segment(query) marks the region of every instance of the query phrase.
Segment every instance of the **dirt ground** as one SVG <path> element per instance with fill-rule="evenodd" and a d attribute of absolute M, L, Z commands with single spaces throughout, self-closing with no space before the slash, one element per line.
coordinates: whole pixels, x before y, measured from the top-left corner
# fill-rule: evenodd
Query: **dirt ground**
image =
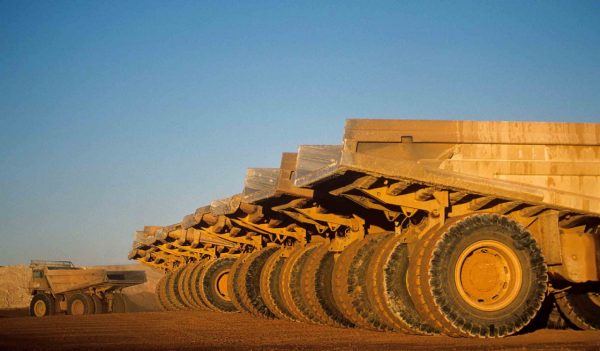
<path fill-rule="evenodd" d="M 428 337 L 376 332 L 353 329 L 342 329 L 283 321 L 258 319 L 246 314 L 226 314 L 211 312 L 148 312 L 78 316 L 63 315 L 40 318 L 27 317 L 25 309 L 0 311 L 0 350 L 195 350 L 210 349 L 233 350 L 362 350 L 461 350 L 478 349 L 501 350 L 600 350 L 600 331 L 546 330 L 494 340 L 464 339 L 435 336 Z"/>

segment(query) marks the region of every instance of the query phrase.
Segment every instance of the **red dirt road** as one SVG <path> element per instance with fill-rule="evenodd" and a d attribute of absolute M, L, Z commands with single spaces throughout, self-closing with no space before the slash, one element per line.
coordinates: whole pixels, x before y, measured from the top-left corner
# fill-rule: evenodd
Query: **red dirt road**
<path fill-rule="evenodd" d="M 342 329 L 283 321 L 258 319 L 246 314 L 225 314 L 210 312 L 153 312 L 80 316 L 56 316 L 41 318 L 14 316 L 20 313 L 0 311 L 0 350 L 186 350 L 217 349 L 240 350 L 338 350 L 349 349 L 362 350 L 447 350 L 484 349 L 497 350 L 501 349 L 556 350 L 600 350 L 600 331 L 546 330 L 496 340 L 462 339 L 437 336 L 427 337 L 349 329 Z"/>

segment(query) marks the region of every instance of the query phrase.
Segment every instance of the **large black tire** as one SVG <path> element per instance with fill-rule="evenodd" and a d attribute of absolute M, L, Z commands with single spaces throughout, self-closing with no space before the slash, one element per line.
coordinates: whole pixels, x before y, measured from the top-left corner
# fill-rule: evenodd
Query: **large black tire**
<path fill-rule="evenodd" d="M 335 263 L 333 275 L 334 277 L 334 282 L 333 286 L 334 298 L 341 311 L 354 325 L 367 329 L 384 331 L 385 330 L 393 330 L 376 313 L 368 297 L 366 282 L 367 278 L 367 269 L 375 247 L 390 234 L 383 234 L 379 235 L 371 235 L 362 240 L 358 240 L 346 248 Z"/>
<path fill-rule="evenodd" d="M 349 265 L 362 243 L 359 240 L 352 243 L 341 252 L 335 261 L 332 282 L 333 297 L 336 305 L 342 313 L 344 317 L 357 327 L 363 327 L 360 323 L 360 317 L 356 315 L 354 309 L 350 308 L 351 304 L 349 300 L 347 288 L 347 278 L 342 273 Z"/>
<path fill-rule="evenodd" d="M 200 296 L 208 307 L 216 311 L 225 312 L 237 312 L 238 310 L 233 303 L 229 293 L 229 284 L 231 284 L 231 268 L 237 260 L 234 258 L 220 258 L 207 263 L 200 276 Z"/>
<path fill-rule="evenodd" d="M 32 299 L 29 310 L 31 316 L 40 317 L 47 316 L 55 314 L 56 309 L 55 301 L 54 297 L 48 294 L 42 293 L 37 293 Z"/>
<path fill-rule="evenodd" d="M 598 284 L 583 284 L 571 287 L 570 289 L 556 294 L 555 296 L 557 306 L 568 321 L 578 328 L 584 330 L 600 329 L 600 290 Z"/>
<path fill-rule="evenodd" d="M 81 293 L 76 293 L 68 297 L 67 304 L 67 314 L 72 315 L 85 315 L 94 313 L 94 303 L 92 299 L 89 295 Z"/>
<path fill-rule="evenodd" d="M 189 286 L 189 293 L 191 298 L 194 302 L 197 307 L 201 310 L 212 310 L 206 304 L 201 296 L 200 291 L 201 285 L 200 278 L 202 273 L 209 261 L 205 260 L 202 260 L 195 264 L 190 273 Z"/>
<path fill-rule="evenodd" d="M 282 268 L 280 283 L 280 293 L 287 310 L 293 315 L 296 320 L 308 323 L 318 323 L 318 319 L 312 313 L 305 300 L 301 290 L 301 283 L 302 269 L 311 251 L 316 249 L 318 243 L 311 243 L 304 246 L 300 245 L 296 246 L 290 251 L 289 256 Z"/>
<path fill-rule="evenodd" d="M 168 275 L 169 274 L 165 273 L 162 278 L 158 281 L 155 287 L 155 300 L 156 304 L 162 312 L 163 311 L 169 311 L 170 309 L 168 306 L 168 302 L 165 301 L 164 290 L 164 283 Z"/>
<path fill-rule="evenodd" d="M 179 280 L 183 271 L 183 267 L 181 267 L 176 270 L 172 272 L 166 283 L 166 294 L 169 300 L 170 304 L 174 306 L 178 310 L 190 310 L 184 303 L 180 292 L 178 288 L 179 284 Z"/>
<path fill-rule="evenodd" d="M 384 322 L 396 331 L 412 334 L 424 334 L 429 335 L 438 333 L 434 328 L 425 323 L 416 309 L 408 291 L 407 282 L 407 273 L 409 265 L 408 254 L 408 247 L 399 236 L 392 235 L 383 240 L 376 246 L 367 271 L 367 293 L 374 310 Z"/>
<path fill-rule="evenodd" d="M 302 293 L 307 305 L 319 323 L 337 327 L 354 327 L 353 323 L 344 316 L 336 304 L 333 295 L 333 273 L 335 262 L 335 253 L 329 250 L 330 242 L 326 241 L 321 244 L 308 255 L 306 262 L 301 275 L 301 283 Z"/>
<path fill-rule="evenodd" d="M 199 310 L 200 308 L 196 304 L 191 297 L 190 292 L 190 276 L 191 272 L 196 264 L 192 263 L 188 264 L 183 268 L 178 281 L 177 289 L 183 303 L 188 309 L 193 310 Z"/>
<path fill-rule="evenodd" d="M 518 223 L 506 217 L 494 214 L 477 214 L 452 221 L 428 237 L 421 246 L 417 254 L 420 258 L 418 265 L 419 273 L 417 279 L 419 297 L 415 304 L 422 303 L 438 327 L 446 334 L 455 336 L 476 337 L 501 337 L 513 334 L 525 327 L 536 315 L 544 300 L 548 282 L 547 269 L 540 249 L 531 234 Z"/>
<path fill-rule="evenodd" d="M 106 312 L 107 307 L 104 300 L 94 294 L 90 295 L 94 306 L 94 314 L 101 314 Z"/>
<path fill-rule="evenodd" d="M 240 268 L 245 260 L 248 256 L 248 254 L 241 254 L 235 261 L 231 267 L 229 274 L 228 295 L 231 301 L 238 311 L 250 313 L 250 310 L 243 304 L 242 299 L 240 292 L 241 280 Z"/>
<path fill-rule="evenodd" d="M 419 241 L 412 244 L 412 251 L 409 257 L 409 265 L 406 274 L 406 283 L 413 305 L 424 324 L 432 327 L 436 332 L 454 336 L 459 336 L 454 334 L 448 329 L 442 327 L 442 321 L 438 321 L 431 310 L 433 307 L 426 300 L 424 296 L 425 289 L 422 285 L 420 278 L 423 270 L 426 270 L 425 257 L 425 250 L 432 240 L 433 234 L 428 233 Z"/>
<path fill-rule="evenodd" d="M 562 315 L 557 307 L 555 299 L 553 295 L 547 295 L 540 309 L 533 320 L 524 328 L 518 334 L 525 334 L 533 332 L 540 329 L 566 329 L 570 328 L 570 324 Z"/>
<path fill-rule="evenodd" d="M 280 319 L 295 321 L 295 318 L 287 308 L 283 300 L 279 287 L 282 268 L 287 258 L 284 254 L 284 248 L 277 248 L 279 249 L 267 259 L 261 273 L 260 282 L 260 286 L 261 296 L 265 304 L 276 317 Z"/>
<path fill-rule="evenodd" d="M 547 318 L 546 328 L 551 329 L 568 329 L 569 326 L 568 326 L 567 322 L 560 312 L 556 304 L 553 304 L 551 309 Z"/>
<path fill-rule="evenodd" d="M 167 284 L 168 284 L 170 279 L 172 279 L 173 271 L 168 271 L 163 278 L 164 279 L 159 282 L 159 287 L 157 291 L 160 296 L 160 300 L 164 306 L 168 311 L 174 311 L 179 309 L 171 302 L 171 298 L 168 294 L 167 288 Z"/>
<path fill-rule="evenodd" d="M 128 312 L 128 305 L 126 299 L 123 294 L 119 293 L 114 293 L 112 299 L 112 313 L 124 313 Z"/>
<path fill-rule="evenodd" d="M 245 261 L 240 267 L 240 288 L 239 286 L 241 300 L 243 304 L 253 315 L 270 319 L 277 318 L 265 303 L 260 293 L 260 278 L 262 270 L 268 258 L 278 250 L 275 246 L 256 251 L 249 255 Z"/>

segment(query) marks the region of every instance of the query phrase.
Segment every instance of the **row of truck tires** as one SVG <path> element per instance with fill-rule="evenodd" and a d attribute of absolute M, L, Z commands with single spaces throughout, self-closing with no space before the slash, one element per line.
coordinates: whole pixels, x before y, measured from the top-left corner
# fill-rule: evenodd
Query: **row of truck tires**
<path fill-rule="evenodd" d="M 441 334 L 463 337 L 500 337 L 513 334 L 521 330 L 535 318 L 547 296 L 548 278 L 546 266 L 540 250 L 532 236 L 517 222 L 496 214 L 481 214 L 451 220 L 409 249 L 406 243 L 394 233 L 370 235 L 349 245 L 339 254 L 329 251 L 329 240 L 288 247 L 267 247 L 235 258 L 229 257 L 189 264 L 166 274 L 157 286 L 157 301 L 163 310 L 206 309 L 223 312 L 246 312 L 256 316 L 271 319 L 275 318 L 340 327 L 353 327 L 424 335 Z M 563 316 L 571 323 L 582 329 L 600 328 L 600 307 L 596 293 L 584 293 L 582 298 L 572 293 L 557 294 L 555 303 L 561 311 L 553 310 L 548 320 L 558 327 L 564 326 Z"/>
<path fill-rule="evenodd" d="M 73 315 L 99 314 L 111 312 L 116 313 L 122 313 L 127 312 L 127 303 L 123 295 L 119 293 L 112 294 L 112 304 L 109 308 L 109 303 L 107 299 L 103 299 L 94 294 L 81 292 L 68 294 L 66 301 L 66 314 Z M 40 292 L 33 296 L 30 306 L 30 316 L 41 317 L 57 314 L 57 301 L 55 297 L 48 293 Z"/>

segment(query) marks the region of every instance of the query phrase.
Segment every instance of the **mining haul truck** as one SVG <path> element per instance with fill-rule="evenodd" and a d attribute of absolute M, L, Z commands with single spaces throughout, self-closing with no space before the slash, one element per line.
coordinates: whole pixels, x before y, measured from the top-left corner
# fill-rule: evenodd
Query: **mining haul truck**
<path fill-rule="evenodd" d="M 129 258 L 167 272 L 157 287 L 157 301 L 164 310 L 212 310 L 224 312 L 246 312 L 259 317 L 425 335 L 436 334 L 465 337 L 503 337 L 520 331 L 550 308 L 573 328 L 600 329 L 600 124 L 476 121 L 382 120 L 348 119 L 342 145 L 302 145 L 296 153 L 283 153 L 280 168 L 249 168 L 242 193 L 216 200 L 168 226 L 148 226 L 137 232 Z"/>
<path fill-rule="evenodd" d="M 32 260 L 30 266 L 32 270 L 32 279 L 29 284 L 30 293 L 33 297 L 30 306 L 30 315 L 39 317 L 66 312 L 70 315 L 97 314 L 108 312 L 127 312 L 127 303 L 121 292 L 123 288 L 146 282 L 146 276 L 144 271 L 129 271 L 125 270 L 115 271 L 96 268 L 82 268 L 74 266 L 71 261 L 50 261 Z"/>

